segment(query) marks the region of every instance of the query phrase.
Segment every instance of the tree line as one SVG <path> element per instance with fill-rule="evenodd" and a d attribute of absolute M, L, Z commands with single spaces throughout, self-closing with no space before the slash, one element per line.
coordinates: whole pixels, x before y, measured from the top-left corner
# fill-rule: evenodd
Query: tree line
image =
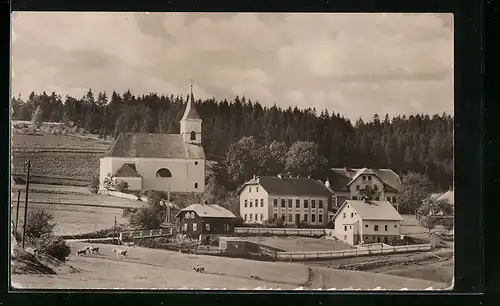
<path fill-rule="evenodd" d="M 421 115 L 399 115 L 391 118 L 386 114 L 382 119 L 376 113 L 370 121 L 359 119 L 353 123 L 342 115 L 331 110 L 301 109 L 294 107 L 282 108 L 275 105 L 268 107 L 242 96 L 236 96 L 232 101 L 211 99 L 197 100 L 196 107 L 203 120 L 202 142 L 208 159 L 220 162 L 224 167 L 226 187 L 237 181 L 250 179 L 252 174 L 274 174 L 278 168 L 308 174 L 324 181 L 324 174 L 318 170 L 334 167 L 350 167 L 391 168 L 401 175 L 411 171 L 426 174 L 431 181 L 433 190 L 446 190 L 453 182 L 453 117 L 449 114 Z M 63 98 L 54 92 L 38 94 L 32 92 L 25 102 L 20 96 L 12 98 L 13 120 L 31 120 L 36 109 L 40 108 L 43 121 L 72 122 L 77 126 L 100 136 L 115 136 L 123 132 L 179 133 L 180 122 L 188 95 L 160 95 L 153 93 L 146 95 L 135 95 L 128 91 L 122 94 L 114 92 L 109 96 L 106 92 L 95 93 L 89 90 L 82 98 L 67 96 Z M 306 166 L 300 166 L 289 151 L 293 149 L 308 162 Z M 270 154 L 275 157 L 270 159 L 258 158 L 258 154 L 263 155 Z M 224 162 L 232 159 L 240 164 L 231 165 Z M 308 159 L 307 152 L 314 152 L 314 157 Z M 248 161 L 242 168 L 244 159 Z"/>

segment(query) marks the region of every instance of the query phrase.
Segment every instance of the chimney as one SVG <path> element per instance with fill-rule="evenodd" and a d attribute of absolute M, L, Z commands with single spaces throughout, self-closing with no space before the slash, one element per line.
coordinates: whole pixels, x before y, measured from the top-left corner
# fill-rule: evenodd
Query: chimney
<path fill-rule="evenodd" d="M 280 179 L 282 179 L 283 178 L 281 174 L 279 174 L 276 176 Z"/>
<path fill-rule="evenodd" d="M 328 188 L 330 188 L 330 183 L 327 177 L 327 180 L 325 182 L 325 186 Z"/>
<path fill-rule="evenodd" d="M 257 179 L 256 178 L 256 175 L 253 175 L 253 180 Z"/>

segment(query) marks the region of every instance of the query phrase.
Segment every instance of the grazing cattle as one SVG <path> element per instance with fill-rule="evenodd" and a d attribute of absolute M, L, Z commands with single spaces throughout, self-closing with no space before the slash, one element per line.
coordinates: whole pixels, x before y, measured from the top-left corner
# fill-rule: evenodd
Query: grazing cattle
<path fill-rule="evenodd" d="M 83 255 L 87 253 L 87 249 L 84 248 L 84 249 L 77 250 L 76 255 L 81 256 L 79 255 Z"/>
<path fill-rule="evenodd" d="M 113 249 L 113 253 L 114 251 L 117 255 L 117 257 L 124 256 L 122 257 L 127 257 L 127 250 L 119 250 Z"/>
<path fill-rule="evenodd" d="M 195 265 L 197 266 L 193 267 L 193 269 L 195 272 L 202 273 L 204 272 L 204 267 L 203 267 L 199 265 Z"/>
<path fill-rule="evenodd" d="M 99 247 L 97 246 L 91 246 L 89 250 L 91 254 L 99 254 Z"/>

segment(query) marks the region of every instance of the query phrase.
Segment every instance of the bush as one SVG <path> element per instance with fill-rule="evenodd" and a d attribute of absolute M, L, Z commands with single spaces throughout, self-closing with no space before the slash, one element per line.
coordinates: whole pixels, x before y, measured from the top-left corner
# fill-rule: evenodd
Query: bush
<path fill-rule="evenodd" d="M 30 239 L 29 244 L 36 248 L 39 253 L 51 256 L 57 258 L 58 260 L 65 261 L 67 257 L 71 254 L 71 248 L 67 245 L 65 240 L 63 238 L 50 235 L 51 234 L 43 234 L 42 236 L 36 239 Z"/>
<path fill-rule="evenodd" d="M 115 187 L 116 191 L 121 192 L 126 192 L 128 191 L 128 187 L 129 187 L 127 182 L 125 181 L 121 181 L 119 182 L 115 185 Z"/>
<path fill-rule="evenodd" d="M 108 190 L 114 189 L 115 187 L 115 182 L 113 178 L 109 172 L 103 182 L 103 186 Z"/>
<path fill-rule="evenodd" d="M 34 211 L 29 212 L 27 220 L 26 228 L 26 232 L 25 234 L 27 238 L 39 238 L 43 235 L 52 234 L 53 230 L 57 223 L 50 222 L 53 220 L 53 216 L 42 209 L 38 209 Z"/>
<path fill-rule="evenodd" d="M 137 209 L 133 208 L 124 208 L 123 211 L 122 216 L 124 217 L 128 217 L 132 214 L 137 212 Z"/>
<path fill-rule="evenodd" d="M 99 193 L 98 192 L 99 186 L 100 183 L 98 178 L 96 177 L 94 177 L 91 181 L 89 187 L 90 192 L 91 192 L 95 194 Z"/>

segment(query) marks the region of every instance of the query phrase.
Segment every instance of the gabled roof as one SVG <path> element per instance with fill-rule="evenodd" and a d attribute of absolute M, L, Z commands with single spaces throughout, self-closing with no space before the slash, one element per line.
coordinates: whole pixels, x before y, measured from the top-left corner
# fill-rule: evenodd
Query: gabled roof
<path fill-rule="evenodd" d="M 184 142 L 180 134 L 141 133 L 140 133 L 121 133 L 116 139 L 105 157 L 145 157 L 168 158 L 183 158 L 204 159 L 205 157 L 204 151 L 202 145 L 193 144 Z"/>
<path fill-rule="evenodd" d="M 437 198 L 438 201 L 441 200 L 447 201 L 450 205 L 454 205 L 454 191 L 452 190 L 450 190 L 448 191 Z"/>
<path fill-rule="evenodd" d="M 130 164 L 126 163 L 118 170 L 114 176 L 115 177 L 135 177 L 142 178 L 142 177 L 136 170 L 135 164 Z"/>
<path fill-rule="evenodd" d="M 333 218 L 334 219 L 339 215 L 342 210 L 344 206 L 348 205 L 354 209 L 361 219 L 366 220 L 373 220 L 396 221 L 402 221 L 404 220 L 400 214 L 396 210 L 390 202 L 386 201 L 367 201 L 369 202 L 358 200 L 346 200 L 342 205 Z"/>
<path fill-rule="evenodd" d="M 318 181 L 308 178 L 276 177 L 262 176 L 248 181 L 238 190 L 238 194 L 242 191 L 244 186 L 249 185 L 254 185 L 258 184 L 270 194 L 273 195 L 301 195 L 324 196 L 328 196 L 332 194 L 330 190 L 325 185 Z"/>
<path fill-rule="evenodd" d="M 389 169 L 379 169 L 357 168 L 333 168 L 329 178 L 332 190 L 347 190 L 347 187 L 357 179 L 361 175 L 375 175 L 383 182 L 385 191 L 399 192 L 402 188 L 402 183 L 400 177 L 393 170 Z"/>
<path fill-rule="evenodd" d="M 190 211 L 194 211 L 199 217 L 204 218 L 236 218 L 236 216 L 230 211 L 218 205 L 214 204 L 213 205 L 207 204 L 201 205 L 203 204 L 193 204 L 181 210 L 176 216 L 177 217 L 183 212 Z"/>
<path fill-rule="evenodd" d="M 186 107 L 182 120 L 191 119 L 201 119 L 198 112 L 197 111 L 195 106 L 195 102 L 192 90 L 191 88 L 191 92 L 187 102 Z"/>

